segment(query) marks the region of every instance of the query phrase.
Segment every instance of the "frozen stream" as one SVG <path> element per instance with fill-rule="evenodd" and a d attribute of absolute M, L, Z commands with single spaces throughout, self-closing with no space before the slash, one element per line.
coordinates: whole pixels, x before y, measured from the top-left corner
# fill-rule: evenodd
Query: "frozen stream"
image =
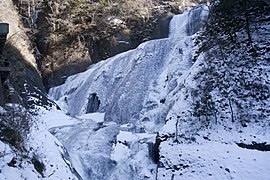
<path fill-rule="evenodd" d="M 51 128 L 50 132 L 54 135 L 61 141 L 68 152 L 69 156 L 64 158 L 71 160 L 72 165 L 83 179 L 118 179 L 141 179 L 148 178 L 152 179 L 155 177 L 156 167 L 151 158 L 151 152 L 148 151 L 149 147 L 153 145 L 156 135 L 147 133 L 136 133 L 128 132 L 127 126 L 121 126 L 115 123 L 108 123 L 102 122 L 104 118 L 104 114 L 94 113 L 81 116 L 76 118 L 78 123 L 73 125 L 63 126 Z"/>
<path fill-rule="evenodd" d="M 88 70 L 70 77 L 66 81 L 63 85 L 50 89 L 49 95 L 53 98 L 66 113 L 78 119 L 79 123 L 74 125 L 52 128 L 51 131 L 63 144 L 67 150 L 73 166 L 83 179 L 117 180 L 122 179 L 156 179 L 156 165 L 153 160 L 153 145 L 155 141 L 156 134 L 164 123 L 166 117 L 174 103 L 173 93 L 179 90 L 179 81 L 183 81 L 183 75 L 192 67 L 193 45 L 192 36 L 202 27 L 202 21 L 206 16 L 205 6 L 200 6 L 192 10 L 187 11 L 180 15 L 174 16 L 171 21 L 169 38 L 154 40 L 141 44 L 138 48 L 118 55 L 94 65 L 90 66 Z"/>

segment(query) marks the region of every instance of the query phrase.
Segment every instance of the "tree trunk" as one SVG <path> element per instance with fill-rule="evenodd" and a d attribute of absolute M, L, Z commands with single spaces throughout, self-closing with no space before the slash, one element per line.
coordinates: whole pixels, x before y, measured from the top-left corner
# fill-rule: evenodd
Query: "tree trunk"
<path fill-rule="evenodd" d="M 246 28 L 248 39 L 249 42 L 253 49 L 252 36 L 250 30 L 250 22 L 248 8 L 248 4 L 246 3 L 248 3 L 246 0 L 242 2 L 244 2 L 244 8 L 245 18 Z"/>
<path fill-rule="evenodd" d="M 230 110 L 231 112 L 231 116 L 232 122 L 235 122 L 234 117 L 234 115 L 232 107 L 231 99 L 229 98 L 228 98 Z"/>
<path fill-rule="evenodd" d="M 176 126 L 175 138 L 175 142 L 178 143 L 179 143 L 178 136 L 178 128 L 179 122 L 179 118 L 177 118 L 175 126 Z"/>

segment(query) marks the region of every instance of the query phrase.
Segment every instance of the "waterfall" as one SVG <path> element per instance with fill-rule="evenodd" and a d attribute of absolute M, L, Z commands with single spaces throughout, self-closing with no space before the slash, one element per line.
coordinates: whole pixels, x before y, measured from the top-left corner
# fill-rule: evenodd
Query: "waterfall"
<path fill-rule="evenodd" d="M 154 40 L 141 44 L 138 48 L 115 56 L 97 64 L 90 66 L 88 70 L 82 73 L 69 77 L 63 85 L 50 89 L 49 94 L 54 100 L 58 100 L 61 107 L 67 107 L 67 112 L 73 116 L 87 113 L 88 101 L 90 94 L 95 94 L 100 101 L 100 105 L 97 111 L 102 112 L 106 112 L 106 121 L 114 121 L 121 124 L 129 123 L 130 121 L 135 122 L 143 118 L 142 113 L 149 109 L 158 107 L 163 105 L 160 101 L 166 93 L 168 87 L 160 89 L 159 95 L 155 94 L 155 98 L 150 97 L 153 93 L 152 89 L 155 84 L 158 86 L 164 85 L 164 76 L 172 76 L 173 71 L 180 73 L 179 70 L 183 71 L 191 67 L 192 47 L 192 40 L 190 35 L 194 34 L 202 25 L 202 20 L 205 14 L 204 10 L 205 6 L 199 6 L 199 7 L 175 16 L 171 19 L 169 38 Z M 172 82 L 167 82 L 167 84 L 172 84 Z M 171 71 L 165 73 L 165 71 Z"/>
<path fill-rule="evenodd" d="M 193 45 L 192 35 L 201 28 L 203 19 L 205 18 L 205 6 L 199 6 L 199 7 L 175 16 L 171 20 L 168 38 L 149 41 L 142 44 L 136 49 L 125 52 L 103 61 L 89 67 L 87 71 L 69 77 L 63 85 L 50 89 L 49 94 L 58 103 L 61 108 L 72 116 L 77 116 L 89 113 L 98 112 L 105 113 L 105 125 L 95 124 L 89 121 L 85 121 L 71 128 L 63 129 L 55 134 L 63 143 L 67 149 L 70 155 L 72 164 L 79 173 L 85 179 L 143 179 L 147 177 L 149 180 L 154 179 L 156 166 L 151 155 L 153 144 L 155 140 L 156 133 L 165 122 L 166 117 L 174 101 L 174 96 L 179 89 L 179 82 L 183 76 L 192 67 Z"/>

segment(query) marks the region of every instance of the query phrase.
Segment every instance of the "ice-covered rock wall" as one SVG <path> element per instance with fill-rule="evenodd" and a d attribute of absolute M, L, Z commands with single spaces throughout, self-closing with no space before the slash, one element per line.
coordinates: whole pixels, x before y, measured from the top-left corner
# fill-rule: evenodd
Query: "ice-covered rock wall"
<path fill-rule="evenodd" d="M 192 65 L 193 46 L 192 35 L 198 31 L 202 25 L 202 21 L 206 16 L 205 6 L 200 6 L 196 8 L 173 17 L 170 24 L 170 31 L 169 38 L 154 40 L 141 44 L 138 48 L 118 55 L 89 67 L 85 72 L 69 77 L 63 85 L 50 89 L 49 93 L 52 98 L 58 102 L 62 109 L 65 109 L 70 115 L 74 116 L 94 112 L 92 111 L 106 112 L 105 117 L 106 121 L 113 121 L 121 124 L 130 123 L 137 125 L 143 122 L 144 126 L 151 128 L 153 124 L 159 124 L 163 122 L 173 102 L 167 99 L 168 94 L 172 92 L 178 85 L 179 77 L 187 71 Z"/>

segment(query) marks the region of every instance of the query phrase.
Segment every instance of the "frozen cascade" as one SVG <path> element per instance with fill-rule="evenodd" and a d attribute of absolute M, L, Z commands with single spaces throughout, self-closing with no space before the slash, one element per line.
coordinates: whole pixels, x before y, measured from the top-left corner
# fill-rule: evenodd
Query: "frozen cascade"
<path fill-rule="evenodd" d="M 131 123 L 147 118 L 156 123 L 163 122 L 166 112 L 162 112 L 156 117 L 145 117 L 144 113 L 151 109 L 156 109 L 159 107 L 167 106 L 166 101 L 163 103 L 166 96 L 173 88 L 176 82 L 172 77 L 176 74 L 181 74 L 191 67 L 192 47 L 192 39 L 191 35 L 202 26 L 201 20 L 205 17 L 204 5 L 190 11 L 187 11 L 180 15 L 173 17 L 170 24 L 170 34 L 168 38 L 150 41 L 142 44 L 136 49 L 120 54 L 94 65 L 90 66 L 88 70 L 70 77 L 66 81 L 63 85 L 50 89 L 49 94 L 54 100 L 58 101 L 61 108 L 66 110 L 72 116 L 86 114 L 89 101 L 91 102 L 91 97 L 95 94 L 100 102 L 99 107 L 95 109 L 99 112 L 106 112 L 105 117 L 106 121 L 113 121 L 120 124 Z"/>
<path fill-rule="evenodd" d="M 179 81 L 183 82 L 184 75 L 192 67 L 193 45 L 192 36 L 201 28 L 203 19 L 207 16 L 206 6 L 200 6 L 196 8 L 173 17 L 170 24 L 170 31 L 169 38 L 149 41 L 142 44 L 136 49 L 120 54 L 94 65 L 90 66 L 87 71 L 69 77 L 63 85 L 50 89 L 49 94 L 67 114 L 80 119 L 82 122 L 74 126 L 66 127 L 60 127 L 52 130 L 55 136 L 62 141 L 70 156 L 71 162 L 77 171 L 83 179 L 155 179 L 156 171 L 156 166 L 151 158 L 154 143 L 156 134 L 164 123 L 167 115 L 174 103 L 174 97 L 175 92 L 179 91 Z M 101 122 L 97 123 L 88 119 L 83 115 L 94 112 L 105 113 L 105 122 Z"/>

